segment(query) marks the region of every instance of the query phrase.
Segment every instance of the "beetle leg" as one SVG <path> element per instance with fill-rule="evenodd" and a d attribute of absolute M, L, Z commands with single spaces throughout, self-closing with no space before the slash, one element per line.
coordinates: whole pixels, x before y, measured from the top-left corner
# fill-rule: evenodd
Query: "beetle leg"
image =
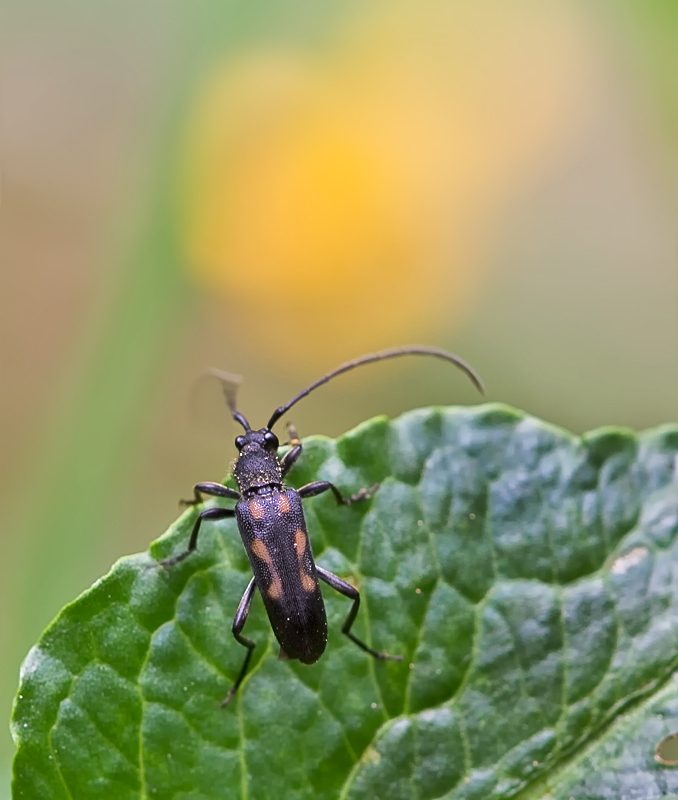
<path fill-rule="evenodd" d="M 281 460 L 280 464 L 282 472 L 284 478 L 301 454 L 302 450 L 302 446 L 300 443 L 296 443 L 289 451 L 287 451 Z"/>
<path fill-rule="evenodd" d="M 286 424 L 287 431 L 290 438 L 290 444 L 295 445 L 299 444 L 300 442 L 299 436 L 296 427 L 291 421 Z"/>
<path fill-rule="evenodd" d="M 299 488 L 298 493 L 301 498 L 306 498 L 318 495 L 328 490 L 332 491 L 338 504 L 343 505 L 349 505 L 356 502 L 370 498 L 374 492 L 378 489 L 379 484 L 377 483 L 367 489 L 364 488 L 349 497 L 344 497 L 336 486 L 328 481 L 317 481 Z"/>
<path fill-rule="evenodd" d="M 403 657 L 400 655 L 393 656 L 385 653 L 376 651 L 360 640 L 355 635 L 351 633 L 351 628 L 356 618 L 360 605 L 360 595 L 357 589 L 330 572 L 324 569 L 316 564 L 317 575 L 330 586 L 341 594 L 353 600 L 353 604 L 345 621 L 342 627 L 342 632 L 358 646 L 366 652 L 378 659 L 383 660 L 401 661 Z"/>
<path fill-rule="evenodd" d="M 302 447 L 296 428 L 293 423 L 289 422 L 286 427 L 290 438 L 289 444 L 292 445 L 291 449 L 284 455 L 280 462 L 282 471 L 282 475 L 284 478 L 299 457 L 302 451 Z"/>
<path fill-rule="evenodd" d="M 231 699 L 237 692 L 240 685 L 246 674 L 253 650 L 256 644 L 245 637 L 241 636 L 241 632 L 246 622 L 250 608 L 251 603 L 256 587 L 254 576 L 247 587 L 242 597 L 236 612 L 233 623 L 232 631 L 235 638 L 240 644 L 246 647 L 248 651 L 238 676 L 234 684 L 231 688 L 222 702 L 221 706 L 225 707 Z"/>
<path fill-rule="evenodd" d="M 202 494 L 213 496 L 223 497 L 236 500 L 240 500 L 240 494 L 234 490 L 215 482 L 203 482 L 194 485 L 194 499 L 190 500 L 183 499 L 179 501 L 180 506 L 191 506 L 199 504 L 203 502 Z"/>
<path fill-rule="evenodd" d="M 167 567 L 172 566 L 181 561 L 189 555 L 196 549 L 198 536 L 201 524 L 204 519 L 216 520 L 233 517 L 235 516 L 235 509 L 210 508 L 203 511 L 199 514 L 195 522 L 191 535 L 188 548 L 184 551 L 176 556 L 165 559 L 159 562 L 160 566 Z"/>

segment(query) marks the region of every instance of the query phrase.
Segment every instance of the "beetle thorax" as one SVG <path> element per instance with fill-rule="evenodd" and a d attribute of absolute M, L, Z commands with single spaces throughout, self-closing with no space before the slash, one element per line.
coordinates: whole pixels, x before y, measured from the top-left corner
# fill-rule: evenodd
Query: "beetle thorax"
<path fill-rule="evenodd" d="M 245 494 L 251 490 L 266 486 L 282 484 L 282 473 L 279 460 L 277 456 L 277 440 L 272 443 L 270 431 L 263 429 L 259 431 L 249 431 L 243 436 L 235 440 L 240 450 L 233 472 L 241 492 Z"/>

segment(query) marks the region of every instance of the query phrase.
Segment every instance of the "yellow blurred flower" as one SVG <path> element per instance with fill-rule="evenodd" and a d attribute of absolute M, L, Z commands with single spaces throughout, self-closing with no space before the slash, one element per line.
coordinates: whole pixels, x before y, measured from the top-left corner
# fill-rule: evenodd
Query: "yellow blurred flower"
<path fill-rule="evenodd" d="M 412 339 L 441 341 L 463 320 L 483 279 L 483 259 L 493 239 L 488 228 L 514 192 L 520 192 L 548 160 L 558 155 L 575 125 L 585 99 L 584 39 L 576 21 L 557 5 L 511 4 L 510 14 L 498 0 L 465 6 L 408 0 L 373 8 L 344 29 L 330 52 L 305 56 L 282 51 L 251 52 L 217 66 L 207 77 L 196 102 L 182 163 L 182 223 L 188 263 L 196 276 L 226 297 L 228 312 L 255 348 L 277 352 L 281 343 L 325 364 L 354 353 Z M 253 326 L 252 307 L 264 312 Z"/>

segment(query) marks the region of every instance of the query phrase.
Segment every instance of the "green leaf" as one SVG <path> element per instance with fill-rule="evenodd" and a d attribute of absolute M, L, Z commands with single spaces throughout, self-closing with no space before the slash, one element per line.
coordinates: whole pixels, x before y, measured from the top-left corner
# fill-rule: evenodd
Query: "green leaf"
<path fill-rule="evenodd" d="M 350 603 L 325 587 L 331 638 L 325 655 L 314 667 L 280 660 L 258 596 L 245 631 L 257 644 L 250 672 L 238 696 L 225 710 L 219 707 L 245 656 L 230 634 L 232 617 L 251 574 L 233 521 L 206 524 L 196 554 L 168 570 L 154 563 L 184 548 L 196 511 L 190 510 L 145 554 L 124 558 L 108 574 L 60 614 L 25 660 L 12 724 L 16 742 L 14 797 L 31 799 L 140 798 L 295 798 L 414 798 L 639 798 L 678 796 L 678 771 L 654 759 L 658 743 L 678 730 L 678 683 L 671 678 L 678 661 L 678 426 L 667 426 L 641 435 L 612 427 L 578 438 L 505 406 L 493 404 L 475 408 L 433 408 L 414 411 L 392 422 L 377 417 L 335 441 L 320 437 L 309 438 L 291 477 L 296 487 L 320 476 L 351 492 L 380 480 L 373 500 L 345 509 L 325 495 L 305 502 L 317 561 L 360 587 L 364 600 L 354 631 L 378 648 L 405 655 L 402 663 L 373 661 L 339 633 Z"/>

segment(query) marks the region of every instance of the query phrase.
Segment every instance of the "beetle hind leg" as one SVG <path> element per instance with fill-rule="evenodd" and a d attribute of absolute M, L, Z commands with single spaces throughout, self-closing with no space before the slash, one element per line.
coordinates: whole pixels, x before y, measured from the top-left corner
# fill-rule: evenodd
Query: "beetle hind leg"
<path fill-rule="evenodd" d="M 317 575 L 330 586 L 341 594 L 353 600 L 353 604 L 345 621 L 342 627 L 342 632 L 360 648 L 375 658 L 382 660 L 400 661 L 403 659 L 402 655 L 391 655 L 375 650 L 359 639 L 355 635 L 351 633 L 351 628 L 356 618 L 360 605 L 360 595 L 357 589 L 350 584 L 344 581 L 332 573 L 316 565 Z"/>
<path fill-rule="evenodd" d="M 237 692 L 246 674 L 253 651 L 256 645 L 256 643 L 240 634 L 246 622 L 256 586 L 254 577 L 252 578 L 245 591 L 242 597 L 235 615 L 233 623 L 232 632 L 236 641 L 248 649 L 247 653 L 237 678 L 235 682 L 228 692 L 221 704 L 222 708 L 226 706 Z"/>

